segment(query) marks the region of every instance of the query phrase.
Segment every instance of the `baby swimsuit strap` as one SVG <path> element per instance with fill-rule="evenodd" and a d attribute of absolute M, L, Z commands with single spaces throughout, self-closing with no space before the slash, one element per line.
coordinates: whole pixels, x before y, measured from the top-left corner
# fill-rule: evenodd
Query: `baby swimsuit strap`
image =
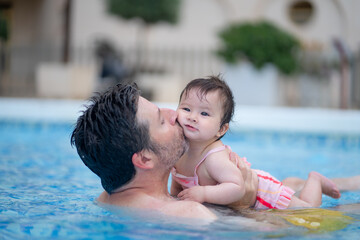
<path fill-rule="evenodd" d="M 220 146 L 216 148 L 212 149 L 206 153 L 206 154 L 203 158 L 196 166 L 194 170 L 194 174 L 196 183 L 196 185 L 199 185 L 198 180 L 197 170 L 198 168 L 203 162 L 210 154 L 222 151 L 226 149 L 227 148 L 231 150 L 230 146 L 225 145 L 221 145 L 223 146 Z"/>

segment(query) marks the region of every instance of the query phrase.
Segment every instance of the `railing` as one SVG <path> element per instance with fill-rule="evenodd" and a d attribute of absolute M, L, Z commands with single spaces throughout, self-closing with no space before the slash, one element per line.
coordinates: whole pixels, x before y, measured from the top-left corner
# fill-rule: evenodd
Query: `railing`
<path fill-rule="evenodd" d="M 177 75 L 186 82 L 194 78 L 206 76 L 220 73 L 223 69 L 224 63 L 215 55 L 213 51 L 197 49 L 150 49 L 146 51 L 129 48 L 124 48 L 115 55 L 117 62 L 122 64 L 124 68 L 136 78 L 136 74 L 141 73 L 157 74 L 168 73 Z M 0 96 L 31 97 L 37 97 L 36 88 L 36 70 L 40 64 L 45 63 L 54 62 L 59 63 L 61 58 L 60 52 L 50 48 L 34 49 L 30 48 L 14 49 L 7 49 L 1 48 L 0 53 Z M 333 104 L 329 103 L 330 96 L 329 91 L 341 91 L 336 86 L 332 86 L 329 82 L 331 77 L 335 83 L 341 75 L 341 71 L 337 65 L 332 66 L 331 62 L 324 62 L 322 59 L 318 60 L 319 66 L 314 66 L 317 64 L 310 64 L 314 69 L 305 69 L 306 74 L 298 76 L 291 77 L 294 84 L 293 91 L 299 96 L 296 101 L 290 100 L 285 98 L 283 105 L 302 106 L 314 106 L 308 102 L 312 96 L 306 93 L 307 90 L 302 88 L 306 82 L 315 82 L 320 90 L 316 93 L 320 107 L 340 107 L 340 104 Z M 360 50 L 352 56 L 349 66 L 349 108 L 353 108 L 360 109 Z M 99 69 L 98 74 L 100 74 L 102 59 L 96 56 L 94 48 L 83 47 L 85 48 L 77 48 L 72 50 L 70 64 L 81 65 L 90 65 L 95 66 Z M 302 56 L 303 62 L 306 62 L 317 57 L 309 56 Z M 278 87 L 283 90 L 280 94 L 284 95 L 289 94 L 287 88 L 283 86 Z M 279 82 L 280 86 L 286 84 L 284 80 Z M 315 69 L 319 74 L 315 74 L 311 71 Z"/>
<path fill-rule="evenodd" d="M 358 52 L 357 50 L 357 53 L 355 53 L 351 62 L 352 77 L 351 80 L 351 107 L 359 109 L 360 107 L 360 48 Z"/>
<path fill-rule="evenodd" d="M 195 49 L 157 48 L 153 49 L 141 50 L 133 48 L 124 48 L 117 53 L 118 60 L 131 71 L 139 73 L 170 73 L 182 76 L 183 79 L 188 81 L 194 78 L 218 73 L 221 70 L 222 62 L 212 51 L 207 50 Z"/>

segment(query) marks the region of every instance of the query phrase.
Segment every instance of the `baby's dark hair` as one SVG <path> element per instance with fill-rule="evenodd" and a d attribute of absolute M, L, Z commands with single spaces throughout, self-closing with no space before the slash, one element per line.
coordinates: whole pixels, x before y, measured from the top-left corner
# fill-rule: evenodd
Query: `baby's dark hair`
<path fill-rule="evenodd" d="M 180 95 L 180 102 L 183 95 L 187 96 L 192 89 L 199 88 L 198 95 L 201 100 L 207 93 L 215 91 L 219 91 L 221 97 L 223 101 L 223 115 L 221 121 L 220 128 L 225 124 L 231 122 L 234 112 L 235 104 L 232 92 L 226 82 L 219 76 L 210 76 L 206 78 L 201 78 L 195 79 L 189 82 Z"/>

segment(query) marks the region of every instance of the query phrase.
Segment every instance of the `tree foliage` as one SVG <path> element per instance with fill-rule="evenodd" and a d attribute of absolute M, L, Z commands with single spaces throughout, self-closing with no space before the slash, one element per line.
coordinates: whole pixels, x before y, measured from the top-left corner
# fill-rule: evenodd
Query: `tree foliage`
<path fill-rule="evenodd" d="M 156 1 L 148 0 L 107 0 L 107 4 L 108 12 L 114 15 L 127 19 L 139 18 L 143 20 L 147 24 L 154 24 L 163 21 L 171 23 L 176 23 L 178 18 L 178 11 L 180 0 L 154 0 Z"/>
<path fill-rule="evenodd" d="M 222 31 L 219 36 L 222 41 L 223 45 L 218 51 L 218 55 L 225 59 L 226 62 L 230 63 L 234 63 L 241 59 L 248 59 L 257 69 L 262 68 L 265 64 L 270 63 L 276 66 L 281 73 L 288 74 L 295 72 L 298 67 L 298 62 L 296 53 L 300 46 L 298 40 L 290 34 L 278 28 L 274 24 L 262 21 L 264 22 L 253 23 L 233 24 Z"/>
<path fill-rule="evenodd" d="M 7 41 L 9 36 L 9 32 L 7 22 L 1 15 L 1 11 L 0 13 L 0 40 L 4 41 L 5 42 Z"/>

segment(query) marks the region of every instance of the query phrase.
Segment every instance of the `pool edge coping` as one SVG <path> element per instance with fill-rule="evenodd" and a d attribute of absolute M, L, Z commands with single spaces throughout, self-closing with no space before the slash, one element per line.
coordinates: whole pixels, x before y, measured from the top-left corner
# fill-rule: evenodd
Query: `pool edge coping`
<path fill-rule="evenodd" d="M 360 134 L 360 110 L 354 110 L 325 109 L 317 108 L 301 108 L 279 107 L 249 106 L 237 106 L 235 112 L 233 119 L 230 125 L 232 131 L 252 130 L 269 131 L 315 132 L 318 133 L 337 133 Z M 61 123 L 71 123 L 75 124 L 78 117 L 81 113 L 88 101 L 84 100 L 62 99 L 40 99 L 18 98 L 0 98 L 0 119 L 7 120 Z M 153 102 L 160 107 L 164 107 L 172 109 L 176 109 L 178 103 Z"/>

